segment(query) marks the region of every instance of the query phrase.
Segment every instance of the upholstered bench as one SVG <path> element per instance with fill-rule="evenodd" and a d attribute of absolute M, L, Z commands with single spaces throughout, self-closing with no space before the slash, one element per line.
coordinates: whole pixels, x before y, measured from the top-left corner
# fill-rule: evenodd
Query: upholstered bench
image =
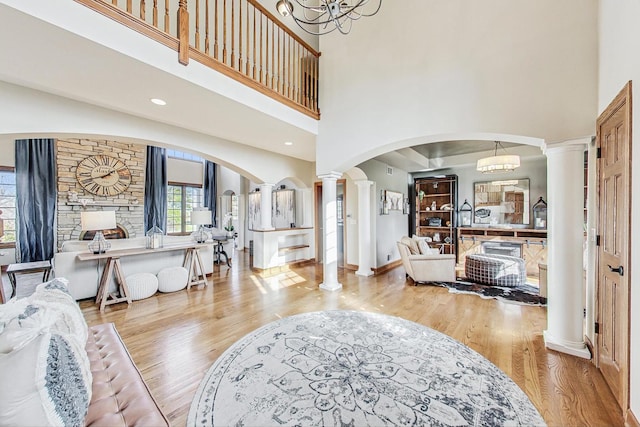
<path fill-rule="evenodd" d="M 526 270 L 524 260 L 521 258 L 503 255 L 483 254 L 474 254 L 472 255 L 467 255 L 465 261 L 465 275 L 467 280 L 482 284 L 489 285 L 507 287 L 514 287 L 526 283 Z"/>

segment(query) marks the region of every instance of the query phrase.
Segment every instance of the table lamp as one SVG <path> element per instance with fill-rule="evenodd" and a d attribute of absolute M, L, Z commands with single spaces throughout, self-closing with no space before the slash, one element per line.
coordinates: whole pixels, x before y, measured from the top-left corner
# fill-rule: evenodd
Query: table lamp
<path fill-rule="evenodd" d="M 197 225 L 198 229 L 191 234 L 192 238 L 198 243 L 203 243 L 209 238 L 209 234 L 204 230 L 204 225 L 208 225 L 212 224 L 212 218 L 211 211 L 207 209 L 194 209 L 191 213 L 191 225 Z"/>
<path fill-rule="evenodd" d="M 103 253 L 110 249 L 111 245 L 105 238 L 102 231 L 103 230 L 116 228 L 116 222 L 115 211 L 88 211 L 84 212 L 81 212 L 81 227 L 83 231 L 95 231 L 94 239 L 88 244 L 89 250 L 96 254 Z"/>

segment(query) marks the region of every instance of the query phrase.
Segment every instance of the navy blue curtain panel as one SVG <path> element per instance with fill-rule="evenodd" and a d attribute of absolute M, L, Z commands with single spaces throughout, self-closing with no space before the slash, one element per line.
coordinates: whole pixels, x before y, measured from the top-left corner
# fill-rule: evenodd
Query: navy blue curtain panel
<path fill-rule="evenodd" d="M 168 183 L 167 179 L 166 150 L 163 148 L 151 146 L 147 146 L 146 159 L 145 187 L 144 204 L 144 226 L 145 232 L 154 226 L 159 227 L 166 235 L 167 227 L 167 189 Z"/>
<path fill-rule="evenodd" d="M 55 221 L 57 196 L 56 191 L 56 169 L 54 143 L 54 139 L 25 139 L 15 141 L 15 161 L 17 204 L 16 214 L 17 222 L 16 256 L 19 263 L 49 260 L 53 257 L 55 250 Z"/>
<path fill-rule="evenodd" d="M 217 227 L 216 218 L 217 185 L 216 177 L 216 173 L 217 165 L 211 161 L 205 160 L 204 185 L 204 205 L 211 210 L 212 220 L 213 227 Z"/>

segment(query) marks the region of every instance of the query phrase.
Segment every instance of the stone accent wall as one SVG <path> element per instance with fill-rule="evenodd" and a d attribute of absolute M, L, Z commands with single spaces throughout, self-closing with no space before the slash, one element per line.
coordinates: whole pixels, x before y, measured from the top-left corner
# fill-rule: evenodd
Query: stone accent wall
<path fill-rule="evenodd" d="M 57 156 L 56 154 L 58 181 L 58 207 L 57 230 L 58 250 L 65 240 L 78 240 L 81 232 L 80 221 L 80 212 L 98 210 L 116 210 L 116 222 L 129 233 L 129 237 L 139 237 L 144 236 L 144 221 L 143 216 L 145 164 L 146 158 L 146 146 L 142 145 L 103 140 L 75 139 L 58 139 L 56 144 Z M 131 172 L 131 182 L 129 186 L 123 193 L 109 197 L 95 195 L 88 192 L 79 184 L 76 178 L 76 171 L 78 163 L 87 157 L 96 154 L 104 154 L 118 158 L 127 165 Z"/>

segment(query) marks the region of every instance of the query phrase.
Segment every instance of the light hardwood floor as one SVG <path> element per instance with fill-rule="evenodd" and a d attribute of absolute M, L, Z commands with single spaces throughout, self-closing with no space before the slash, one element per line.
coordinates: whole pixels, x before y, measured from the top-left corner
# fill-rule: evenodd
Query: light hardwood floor
<path fill-rule="evenodd" d="M 172 425 L 183 426 L 196 390 L 204 374 L 215 360 L 234 342 L 249 332 L 279 318 L 303 312 L 337 309 L 372 311 L 401 317 L 440 331 L 460 341 L 483 355 L 510 376 L 525 392 L 550 426 L 624 426 L 621 412 L 598 370 L 589 361 L 544 349 L 542 333 L 546 326 L 546 308 L 507 304 L 493 300 L 485 300 L 473 295 L 450 294 L 447 289 L 430 286 L 413 286 L 401 267 L 376 277 L 362 278 L 349 271 L 338 273 L 343 290 L 335 292 L 319 291 L 322 274 L 321 266 L 309 265 L 271 274 L 260 274 L 250 270 L 247 252 L 237 252 L 233 268 L 217 267 L 209 278 L 209 285 L 137 301 L 127 308 L 127 303 L 108 306 L 103 314 L 92 301 L 81 301 L 82 311 L 90 325 L 108 322 L 114 322 L 144 378 Z"/>

